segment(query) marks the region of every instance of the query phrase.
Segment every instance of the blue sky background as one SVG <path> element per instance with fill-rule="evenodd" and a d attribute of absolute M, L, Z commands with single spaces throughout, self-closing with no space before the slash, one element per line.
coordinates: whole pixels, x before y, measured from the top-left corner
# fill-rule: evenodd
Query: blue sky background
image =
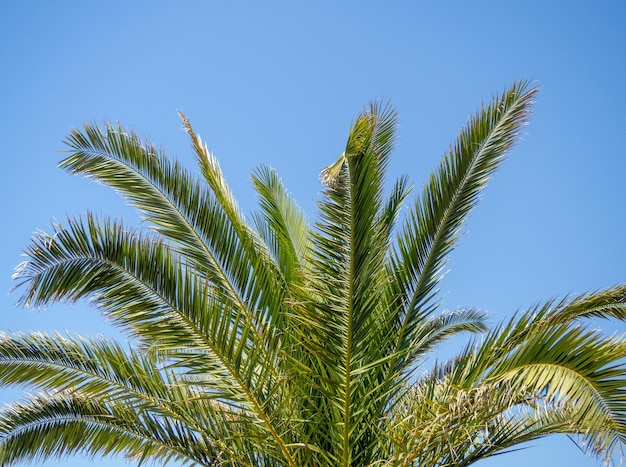
<path fill-rule="evenodd" d="M 245 212 L 252 210 L 255 202 L 248 173 L 259 163 L 272 164 L 313 220 L 320 187 L 317 174 L 342 151 L 352 118 L 372 99 L 390 99 L 400 114 L 399 138 L 390 176 L 408 174 L 418 189 L 467 119 L 481 104 L 519 78 L 533 79 L 542 88 L 530 126 L 502 169 L 492 181 L 449 263 L 450 271 L 445 280 L 445 308 L 471 305 L 490 311 L 493 324 L 538 301 L 626 282 L 626 182 L 626 112 L 626 3 L 619 1 L 488 1 L 290 2 L 114 1 L 0 2 L 0 197 L 4 223 L 0 233 L 0 330 L 68 330 L 74 333 L 116 335 L 95 311 L 82 304 L 55 306 L 39 312 L 14 308 L 20 292 L 9 293 L 13 269 L 21 260 L 20 254 L 35 230 L 50 230 L 51 221 L 91 210 L 138 221 L 136 216 L 109 190 L 56 169 L 68 130 L 89 120 L 123 122 L 191 165 L 191 150 L 175 111 L 183 109 L 218 159 Z M 555 437 L 533 443 L 530 449 L 478 463 L 482 466 L 596 466 L 599 462 L 582 454 L 569 439 Z M 22 390 L 0 390 L 0 403 L 20 398 Z M 77 457 L 48 465 L 83 466 L 87 460 Z M 92 466 L 122 465 L 121 459 L 95 459 Z M 625 330 L 621 323 L 598 323 L 609 333 Z"/>

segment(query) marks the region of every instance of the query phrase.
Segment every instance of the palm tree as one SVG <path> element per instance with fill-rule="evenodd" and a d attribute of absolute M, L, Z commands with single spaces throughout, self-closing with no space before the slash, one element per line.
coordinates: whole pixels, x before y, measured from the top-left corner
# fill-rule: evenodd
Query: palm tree
<path fill-rule="evenodd" d="M 398 178 L 386 195 L 385 174 L 394 142 L 396 115 L 392 107 L 373 103 L 353 122 L 344 153 L 322 172 L 323 194 L 316 223 L 310 224 L 272 169 L 262 166 L 251 175 L 260 203 L 247 224 L 215 160 L 182 114 L 197 158 L 199 175 L 189 172 L 151 144 L 119 126 L 89 124 L 67 136 L 68 154 L 60 167 L 111 186 L 141 213 L 150 229 L 140 230 L 91 214 L 55 226 L 52 234 L 38 234 L 26 250 L 27 259 L 16 271 L 22 306 L 39 307 L 55 302 L 87 299 L 133 339 L 129 349 L 107 339 L 32 332 L 0 335 L 0 384 L 33 386 L 38 392 L 0 413 L 0 465 L 59 457 L 75 453 L 94 455 L 123 454 L 136 463 L 176 461 L 185 465 L 263 466 L 464 466 L 553 432 L 573 436 L 584 449 L 609 461 L 626 443 L 626 340 L 589 328 L 588 318 L 626 318 L 626 285 L 542 303 L 489 330 L 483 313 L 472 309 L 439 311 L 438 286 L 445 262 L 489 177 L 500 165 L 528 117 L 536 89 L 520 81 L 483 107 L 469 122 L 402 217 L 401 210 L 411 189 L 407 178 Z M 424 371 L 439 343 L 464 331 L 475 335 L 456 358 Z"/>

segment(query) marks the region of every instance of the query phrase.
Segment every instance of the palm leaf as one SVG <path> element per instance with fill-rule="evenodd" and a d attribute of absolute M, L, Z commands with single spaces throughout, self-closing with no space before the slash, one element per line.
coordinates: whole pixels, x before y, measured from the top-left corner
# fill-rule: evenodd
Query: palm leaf
<path fill-rule="evenodd" d="M 60 299 L 75 300 L 88 297 L 114 321 L 132 330 L 156 351 L 177 362 L 193 374 L 204 373 L 203 381 L 193 378 L 194 384 L 203 384 L 207 390 L 218 396 L 246 406 L 260 418 L 278 443 L 283 443 L 274 427 L 271 412 L 278 409 L 279 403 L 266 400 L 277 380 L 274 365 L 268 365 L 263 347 L 253 346 L 250 341 L 249 322 L 243 312 L 191 270 L 175 260 L 176 255 L 165 245 L 127 230 L 114 223 L 100 223 L 90 216 L 85 224 L 79 221 L 69 221 L 68 227 L 58 226 L 54 235 L 40 235 L 26 253 L 31 257 L 17 274 L 25 282 L 26 290 L 23 300 L 28 304 L 37 305 Z"/>
<path fill-rule="evenodd" d="M 303 268 L 305 267 L 310 247 L 309 242 L 309 227 L 305 215 L 286 191 L 280 179 L 274 170 L 261 165 L 252 175 L 252 180 L 258 194 L 261 210 L 259 214 L 254 217 L 255 225 L 274 261 L 278 265 L 287 285 L 293 282 L 302 283 Z"/>
<path fill-rule="evenodd" d="M 129 459 L 141 462 L 147 459 L 159 460 L 165 463 L 171 460 L 179 461 L 184 465 L 207 465 L 218 458 L 210 444 L 194 433 L 182 426 L 165 418 L 142 414 L 118 404 L 105 404 L 76 395 L 56 393 L 34 396 L 24 403 L 17 403 L 3 410 L 0 417 L 0 464 L 8 465 L 21 461 L 40 461 L 80 453 L 88 456 L 124 454 Z"/>
<path fill-rule="evenodd" d="M 419 460 L 419 465 L 466 465 L 527 441 L 554 433 L 563 433 L 583 436 L 587 450 L 597 455 L 602 454 L 609 457 L 624 445 L 626 433 L 625 415 L 626 395 L 624 388 L 626 347 L 622 338 L 607 338 L 597 331 L 589 331 L 582 325 L 573 326 L 555 319 L 563 316 L 569 305 L 574 306 L 578 315 L 592 314 L 598 302 L 605 304 L 609 315 L 615 312 L 609 304 L 611 297 L 621 300 L 621 295 L 613 288 L 593 298 L 589 293 L 554 306 L 554 300 L 536 307 L 490 332 L 482 342 L 470 344 L 460 356 L 417 382 L 396 405 L 397 414 L 388 425 L 396 426 L 394 420 L 411 420 L 398 429 L 422 436 L 422 442 L 411 449 L 400 449 L 411 462 Z M 437 453 L 430 446 L 442 444 L 450 448 Z M 446 440 L 436 438 L 445 426 Z M 468 414 L 473 414 L 475 421 L 469 424 Z M 581 303 L 587 303 L 590 308 L 585 312 Z M 472 397 L 480 394 L 481 404 Z M 404 446 L 399 440 L 395 445 Z"/>
<path fill-rule="evenodd" d="M 456 142 L 442 160 L 438 169 L 434 172 L 411 208 L 406 221 L 399 231 L 396 246 L 393 251 L 391 261 L 395 277 L 392 295 L 403 298 L 404 311 L 398 324 L 397 349 L 411 349 L 416 341 L 414 334 L 424 316 L 431 314 L 435 308 L 433 302 L 447 257 L 456 244 L 468 215 L 476 204 L 482 191 L 491 175 L 501 164 L 528 118 L 529 109 L 538 88 L 529 89 L 527 82 L 519 82 L 504 92 L 500 98 L 495 98 L 472 118 L 461 132 Z M 405 368 L 414 360 L 409 358 L 402 361 Z"/>
<path fill-rule="evenodd" d="M 258 304 L 262 297 L 267 300 L 274 296 L 271 291 L 280 289 L 267 270 L 265 275 L 260 272 L 268 262 L 264 260 L 266 253 L 253 242 L 250 232 L 244 227 L 223 180 L 209 187 L 202 184 L 177 163 L 172 163 L 164 153 L 158 150 L 148 141 L 141 140 L 135 133 L 126 131 L 120 126 L 106 125 L 104 131 L 89 123 L 82 131 L 74 130 L 66 141 L 72 154 L 61 162 L 61 167 L 111 186 L 136 207 L 158 232 L 179 247 L 179 252 L 202 274 L 206 273 L 209 281 L 242 310 L 253 334 L 257 336 L 257 345 L 267 345 L 262 337 L 270 324 L 264 323 L 266 309 Z M 211 164 L 199 156 L 202 170 Z M 249 274 L 255 267 L 259 271 L 255 274 Z M 263 294 L 263 287 L 272 289 Z"/>
<path fill-rule="evenodd" d="M 371 378 L 371 371 L 384 363 L 386 357 L 377 352 L 377 343 L 385 337 L 384 321 L 385 305 L 381 300 L 384 296 L 385 270 L 383 266 L 389 239 L 389 232 L 406 191 L 404 183 L 399 182 L 386 206 L 383 193 L 385 171 L 393 144 L 396 116 L 391 108 L 374 104 L 354 122 L 344 152 L 337 162 L 321 174 L 325 184 L 324 198 L 319 204 L 321 215 L 314 234 L 309 287 L 294 315 L 299 325 L 296 331 L 303 344 L 315 358 L 309 364 L 314 381 L 306 382 L 331 398 L 326 420 L 320 422 L 325 431 L 322 443 L 332 444 L 333 462 L 344 465 L 354 462 L 366 462 L 371 455 L 364 442 L 371 427 L 366 421 L 384 400 L 375 389 L 375 379 Z"/>

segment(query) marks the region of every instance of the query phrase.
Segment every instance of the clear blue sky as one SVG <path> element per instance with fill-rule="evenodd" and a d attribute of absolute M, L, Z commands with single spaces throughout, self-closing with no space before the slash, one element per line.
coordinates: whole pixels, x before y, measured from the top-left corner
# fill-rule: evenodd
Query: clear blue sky
<path fill-rule="evenodd" d="M 175 110 L 183 110 L 220 160 L 225 173 L 246 212 L 255 206 L 248 172 L 261 161 L 275 167 L 312 219 L 319 189 L 318 172 L 342 151 L 352 118 L 372 99 L 390 99 L 400 114 L 399 141 L 391 169 L 394 175 L 407 173 L 419 188 L 474 109 L 518 78 L 534 79 L 542 88 L 531 124 L 507 163 L 491 183 L 449 264 L 444 307 L 471 305 L 490 311 L 494 323 L 537 301 L 626 282 L 626 182 L 626 79 L 626 3 L 619 1 L 460 1 L 318 2 L 113 1 L 0 2 L 0 184 L 3 219 L 0 246 L 0 330 L 68 330 L 81 334 L 113 333 L 96 312 L 85 305 L 57 306 L 38 312 L 14 308 L 19 293 L 9 294 L 11 275 L 34 230 L 49 230 L 52 220 L 93 210 L 137 221 L 133 213 L 109 190 L 56 169 L 67 130 L 88 120 L 114 120 L 134 128 L 189 164 L 192 154 Z M 479 466 L 595 466 L 599 463 L 583 455 L 567 438 L 550 438 L 533 444 L 531 449 L 482 462 Z M 83 466 L 86 460 L 75 458 L 45 465 Z M 21 391 L 0 391 L 0 402 L 20 398 Z M 607 333 L 625 330 L 620 323 L 604 322 Z M 94 466 L 120 465 L 122 460 L 96 460 Z"/>

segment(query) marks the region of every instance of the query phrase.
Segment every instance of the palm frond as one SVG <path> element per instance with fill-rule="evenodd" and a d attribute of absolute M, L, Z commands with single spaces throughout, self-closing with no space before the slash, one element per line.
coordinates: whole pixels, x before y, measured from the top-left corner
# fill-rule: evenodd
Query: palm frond
<path fill-rule="evenodd" d="M 309 237 L 309 225 L 304 213 L 287 192 L 282 182 L 275 171 L 265 166 L 259 166 L 252 175 L 252 180 L 258 194 L 261 211 L 254 219 L 257 230 L 262 238 L 285 279 L 285 284 L 288 285 L 294 281 L 301 283 L 304 268 L 308 259 L 310 246 Z"/>
<path fill-rule="evenodd" d="M 198 311 L 205 310 L 208 298 L 202 279 L 182 266 L 175 252 L 157 238 L 142 236 L 139 232 L 127 229 L 121 224 L 106 220 L 102 222 L 89 214 L 86 219 L 67 220 L 67 225 L 57 224 L 52 235 L 40 233 L 26 251 L 27 260 L 17 269 L 15 277 L 25 290 L 20 300 L 23 305 L 38 307 L 61 300 L 74 301 L 83 298 L 89 299 L 117 324 L 156 344 L 165 339 L 168 344 L 180 347 L 193 345 L 199 350 L 207 350 L 206 335 L 199 320 L 208 318 Z"/>
<path fill-rule="evenodd" d="M 383 194 L 386 168 L 395 137 L 396 113 L 389 107 L 373 104 L 353 123 L 345 150 L 336 163 L 323 171 L 322 178 L 326 186 L 323 199 L 319 204 L 321 216 L 313 236 L 313 254 L 308 291 L 309 301 L 301 304 L 294 317 L 299 326 L 295 332 L 315 359 L 310 363 L 315 375 L 325 375 L 307 383 L 332 396 L 328 413 L 326 441 L 332 445 L 336 464 L 347 465 L 352 462 L 366 462 L 372 454 L 363 440 L 350 447 L 350 439 L 367 439 L 370 428 L 366 421 L 386 400 L 375 388 L 371 371 L 383 365 L 386 358 L 378 349 L 383 349 L 382 340 L 386 337 L 385 314 L 388 309 L 384 303 L 386 278 L 384 264 L 392 227 L 400 205 L 406 194 L 406 181 L 399 181 L 388 201 Z M 328 374 L 324 374 L 324 368 L 333 369 Z"/>
<path fill-rule="evenodd" d="M 165 418 L 143 414 L 122 405 L 108 405 L 76 395 L 58 393 L 54 394 L 40 394 L 23 403 L 16 403 L 0 412 L 0 464 L 9 466 L 21 461 L 42 461 L 80 453 L 88 456 L 124 454 L 128 458 L 141 462 L 147 459 L 164 461 L 178 460 L 184 465 L 209 465 L 211 457 L 218 458 L 211 446 L 196 434 Z"/>
<path fill-rule="evenodd" d="M 76 338 L 69 336 L 31 332 L 27 334 L 13 334 L 0 333 L 0 381 L 2 385 L 29 385 L 45 390 L 54 388 L 60 391 L 77 390 L 94 398 L 107 398 L 113 400 L 118 400 L 126 405 L 138 406 L 143 404 L 158 407 L 157 401 L 167 399 L 167 385 L 158 369 L 154 359 L 135 352 L 125 351 L 118 345 L 103 338 L 94 339 Z"/>
<path fill-rule="evenodd" d="M 221 270 L 222 266 L 211 249 L 210 232 L 206 232 L 208 219 L 215 223 L 221 223 L 215 216 L 215 203 L 209 191 L 177 163 L 172 163 L 166 155 L 153 146 L 151 142 L 142 140 L 133 132 L 128 132 L 120 125 L 106 124 L 104 130 L 93 124 L 86 124 L 82 130 L 74 129 L 66 140 L 70 155 L 60 162 L 60 167 L 74 174 L 79 174 L 114 188 L 152 224 L 156 230 L 170 240 L 179 244 L 181 252 L 196 264 L 209 271 L 211 280 L 227 289 L 234 287 L 228 284 L 228 275 Z"/>
<path fill-rule="evenodd" d="M 177 163 L 172 163 L 164 153 L 158 150 L 148 141 L 141 140 L 135 133 L 107 124 L 104 131 L 95 125 L 87 124 L 82 131 L 74 130 L 66 141 L 71 154 L 59 165 L 75 174 L 81 174 L 112 187 L 136 207 L 157 231 L 178 247 L 178 251 L 202 274 L 245 313 L 254 334 L 259 335 L 258 345 L 264 341 L 260 338 L 270 325 L 265 322 L 268 307 L 259 306 L 259 300 L 273 300 L 272 290 L 280 290 L 270 271 L 261 272 L 268 262 L 263 260 L 266 253 L 258 248 L 249 230 L 245 226 L 228 191 L 224 181 L 207 187 Z M 210 164 L 201 158 L 201 168 L 205 169 Z M 251 275 L 249 270 L 257 268 L 257 272 Z"/>
<path fill-rule="evenodd" d="M 418 351 L 414 357 L 425 357 L 434 349 L 444 341 L 450 337 L 463 332 L 474 333 L 481 333 L 487 331 L 487 327 L 485 323 L 487 317 L 487 313 L 473 308 L 464 308 L 447 311 L 435 317 L 428 317 L 414 332 L 415 339 L 418 344 Z"/>
<path fill-rule="evenodd" d="M 194 272 L 175 260 L 175 255 L 167 246 L 129 231 L 114 223 L 100 223 L 90 216 L 85 224 L 80 221 L 68 221 L 68 227 L 58 226 L 54 236 L 40 235 L 27 252 L 30 257 L 17 276 L 26 282 L 25 302 L 38 305 L 61 299 L 89 298 L 114 321 L 130 329 L 153 349 L 195 374 L 200 372 L 205 375 L 202 384 L 214 395 L 246 406 L 262 420 L 277 442 L 282 442 L 273 426 L 271 411 L 278 410 L 279 403 L 266 400 L 277 380 L 273 362 L 267 360 L 266 347 L 252 345 L 250 325 L 240 308 L 235 306 Z"/>
<path fill-rule="evenodd" d="M 551 321 L 564 323 L 569 322 L 592 318 L 615 319 L 622 320 L 626 319 L 626 286 L 621 285 L 602 290 L 583 294 L 572 299 L 562 301 L 560 306 L 556 306 L 554 311 L 551 312 Z"/>
<path fill-rule="evenodd" d="M 459 357 L 434 371 L 430 376 L 420 379 L 397 406 L 398 417 L 412 421 L 405 423 L 405 430 L 416 420 L 413 430 L 436 434 L 442 423 L 446 425 L 446 445 L 454 446 L 454 423 L 449 417 L 451 408 L 462 394 L 478 393 L 494 395 L 496 399 L 486 402 L 489 409 L 472 403 L 471 413 L 478 417 L 473 430 L 466 418 L 459 418 L 458 447 L 440 455 L 446 457 L 426 462 L 423 455 L 433 456 L 433 450 L 421 445 L 410 451 L 428 465 L 466 465 L 529 440 L 555 433 L 562 433 L 582 436 L 587 451 L 609 458 L 626 443 L 626 390 L 623 383 L 626 373 L 626 346 L 622 337 L 605 337 L 598 331 L 590 331 L 583 325 L 572 325 L 559 319 L 569 302 L 575 306 L 577 315 L 585 315 L 580 298 L 555 305 L 553 301 L 535 307 L 488 333 L 483 341 L 469 344 Z M 601 292 L 597 298 L 588 293 L 583 296 L 591 314 L 598 301 L 606 303 Z M 606 295 L 615 296 L 615 291 L 611 288 Z"/>
<path fill-rule="evenodd" d="M 395 277 L 393 284 L 393 295 L 403 298 L 405 311 L 398 325 L 398 348 L 410 348 L 415 340 L 412 330 L 418 329 L 420 321 L 434 310 L 433 302 L 447 257 L 458 240 L 467 217 L 476 204 L 489 178 L 501 164 L 527 120 L 537 88 L 529 89 L 527 82 L 518 82 L 472 117 L 427 183 L 411 209 L 406 221 L 399 231 L 396 246 L 393 251 L 391 262 Z M 413 359 L 407 358 L 405 364 L 410 365 Z"/>
<path fill-rule="evenodd" d="M 224 176 L 217 160 L 195 132 L 186 116 L 179 113 L 184 126 L 192 142 L 200 172 L 209 187 L 214 198 L 218 217 L 223 218 L 223 222 L 211 228 L 212 247 L 216 252 L 223 267 L 228 273 L 237 287 L 251 318 L 255 323 L 255 331 L 259 337 L 258 345 L 270 338 L 269 334 L 277 324 L 275 321 L 282 322 L 281 304 L 284 281 L 277 281 L 277 270 L 268 250 L 259 242 L 257 233 L 248 225 Z M 214 223 L 215 212 L 206 220 L 209 224 Z"/>
<path fill-rule="evenodd" d="M 561 325 L 551 329 L 537 331 L 512 352 L 489 372 L 487 378 L 500 381 L 510 381 L 517 386 L 525 387 L 529 392 L 542 394 L 543 400 L 553 405 L 565 405 L 570 411 L 570 421 L 580 428 L 578 433 L 587 437 L 589 449 L 595 453 L 611 453 L 616 446 L 623 445 L 626 439 L 626 389 L 623 382 L 626 375 L 626 365 L 622 362 L 626 355 L 626 346 L 622 339 L 604 338 L 597 332 L 587 331 L 582 327 L 567 328 Z"/>

